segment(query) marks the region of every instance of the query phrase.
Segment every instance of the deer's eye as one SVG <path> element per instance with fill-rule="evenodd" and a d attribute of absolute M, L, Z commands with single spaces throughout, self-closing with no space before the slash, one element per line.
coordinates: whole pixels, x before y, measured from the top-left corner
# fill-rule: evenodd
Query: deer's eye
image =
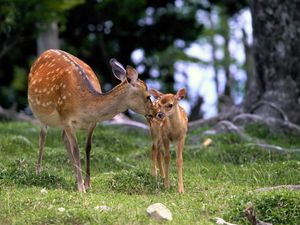
<path fill-rule="evenodd" d="M 146 97 L 147 100 L 151 100 L 151 99 L 150 95 Z"/>
<path fill-rule="evenodd" d="M 172 108 L 173 106 L 173 104 L 171 103 L 167 105 L 168 108 Z"/>

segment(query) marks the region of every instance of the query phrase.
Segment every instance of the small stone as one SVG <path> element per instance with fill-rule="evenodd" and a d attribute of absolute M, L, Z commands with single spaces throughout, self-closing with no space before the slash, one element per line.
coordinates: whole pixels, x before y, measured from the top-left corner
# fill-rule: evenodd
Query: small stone
<path fill-rule="evenodd" d="M 43 188 L 43 190 L 42 188 L 40 192 L 43 194 L 47 194 L 48 192 L 46 188 Z"/>
<path fill-rule="evenodd" d="M 154 219 L 158 221 L 165 220 L 171 221 L 172 219 L 172 214 L 170 210 L 164 205 L 161 203 L 156 203 L 149 206 L 148 206 L 147 210 L 146 210 L 149 215 L 152 219 Z"/>
<path fill-rule="evenodd" d="M 113 210 L 111 208 L 105 205 L 100 205 L 102 206 L 97 206 L 93 209 L 100 210 L 102 212 L 107 212 Z"/>
<path fill-rule="evenodd" d="M 65 210 L 65 208 L 61 207 L 59 208 L 58 209 L 59 212 L 64 212 Z"/>
<path fill-rule="evenodd" d="M 201 144 L 205 147 L 206 147 L 210 146 L 213 142 L 213 140 L 209 138 L 208 138 Z"/>

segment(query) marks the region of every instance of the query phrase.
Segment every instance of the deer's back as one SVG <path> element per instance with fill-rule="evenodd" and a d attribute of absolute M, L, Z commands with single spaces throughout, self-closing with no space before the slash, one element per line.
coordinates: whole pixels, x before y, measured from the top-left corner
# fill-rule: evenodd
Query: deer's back
<path fill-rule="evenodd" d="M 50 125 L 57 126 L 66 117 L 79 110 L 88 95 L 93 94 L 101 93 L 101 86 L 93 70 L 84 62 L 70 54 L 60 50 L 48 50 L 41 55 L 36 61 L 31 68 L 28 80 L 28 101 L 35 116 L 43 122 Z"/>

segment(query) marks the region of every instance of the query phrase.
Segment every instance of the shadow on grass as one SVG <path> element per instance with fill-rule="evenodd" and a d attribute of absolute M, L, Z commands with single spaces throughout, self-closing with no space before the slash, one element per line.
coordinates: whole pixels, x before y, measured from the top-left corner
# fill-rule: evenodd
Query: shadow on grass
<path fill-rule="evenodd" d="M 24 160 L 17 160 L 7 166 L 2 168 L 0 166 L 0 179 L 1 183 L 10 184 L 22 185 L 29 186 L 36 186 L 45 188 L 50 189 L 63 189 L 70 190 L 74 189 L 73 185 L 68 182 L 63 178 L 59 176 L 53 175 L 45 171 L 41 172 L 38 176 L 35 171 L 34 163 L 28 162 Z"/>

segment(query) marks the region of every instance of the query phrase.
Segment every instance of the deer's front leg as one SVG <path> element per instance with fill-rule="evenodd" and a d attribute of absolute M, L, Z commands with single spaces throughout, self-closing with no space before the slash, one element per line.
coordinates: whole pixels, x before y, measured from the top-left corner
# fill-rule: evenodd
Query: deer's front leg
<path fill-rule="evenodd" d="M 85 147 L 86 155 L 86 176 L 84 182 L 85 188 L 87 189 L 91 187 L 90 174 L 90 154 L 92 145 L 91 140 L 92 142 L 92 136 L 94 129 L 96 125 L 97 124 L 92 124 L 94 125 L 91 125 L 87 132 L 86 143 Z"/>
<path fill-rule="evenodd" d="M 157 175 L 156 164 L 157 160 L 157 156 L 158 152 L 157 143 L 153 143 L 152 146 L 152 176 L 156 177 Z"/>
<path fill-rule="evenodd" d="M 37 162 L 36 167 L 36 174 L 40 174 L 40 173 L 42 169 L 41 164 L 42 164 L 42 160 L 44 151 L 44 147 L 46 139 L 47 131 L 47 126 L 43 124 L 42 123 L 39 137 L 39 153 Z"/>
<path fill-rule="evenodd" d="M 69 154 L 71 162 L 74 163 L 74 167 L 75 175 L 77 183 L 77 188 L 79 192 L 85 192 L 85 188 L 83 182 L 81 173 L 81 169 L 80 154 L 78 145 L 74 128 L 70 126 L 64 126 L 64 129 L 66 133 L 67 138 L 69 142 L 70 147 L 69 149 L 67 148 L 68 151 L 70 151 Z M 71 157 L 72 155 L 73 157 L 73 158 Z"/>
<path fill-rule="evenodd" d="M 165 175 L 164 184 L 165 188 L 170 188 L 170 181 L 169 177 L 170 163 L 171 158 L 170 151 L 170 143 L 168 139 L 164 139 L 163 142 L 164 147 L 165 151 L 164 151 L 165 167 Z"/>
<path fill-rule="evenodd" d="M 178 141 L 177 146 L 177 150 L 176 154 L 177 158 L 178 178 L 178 192 L 180 193 L 184 193 L 183 176 L 183 155 L 182 157 L 183 150 L 185 139 L 185 137 L 184 137 Z"/>
<path fill-rule="evenodd" d="M 158 150 L 157 159 L 160 172 L 160 176 L 163 178 L 165 178 L 165 175 L 163 165 L 163 154 L 162 141 L 160 141 L 158 145 Z"/>

